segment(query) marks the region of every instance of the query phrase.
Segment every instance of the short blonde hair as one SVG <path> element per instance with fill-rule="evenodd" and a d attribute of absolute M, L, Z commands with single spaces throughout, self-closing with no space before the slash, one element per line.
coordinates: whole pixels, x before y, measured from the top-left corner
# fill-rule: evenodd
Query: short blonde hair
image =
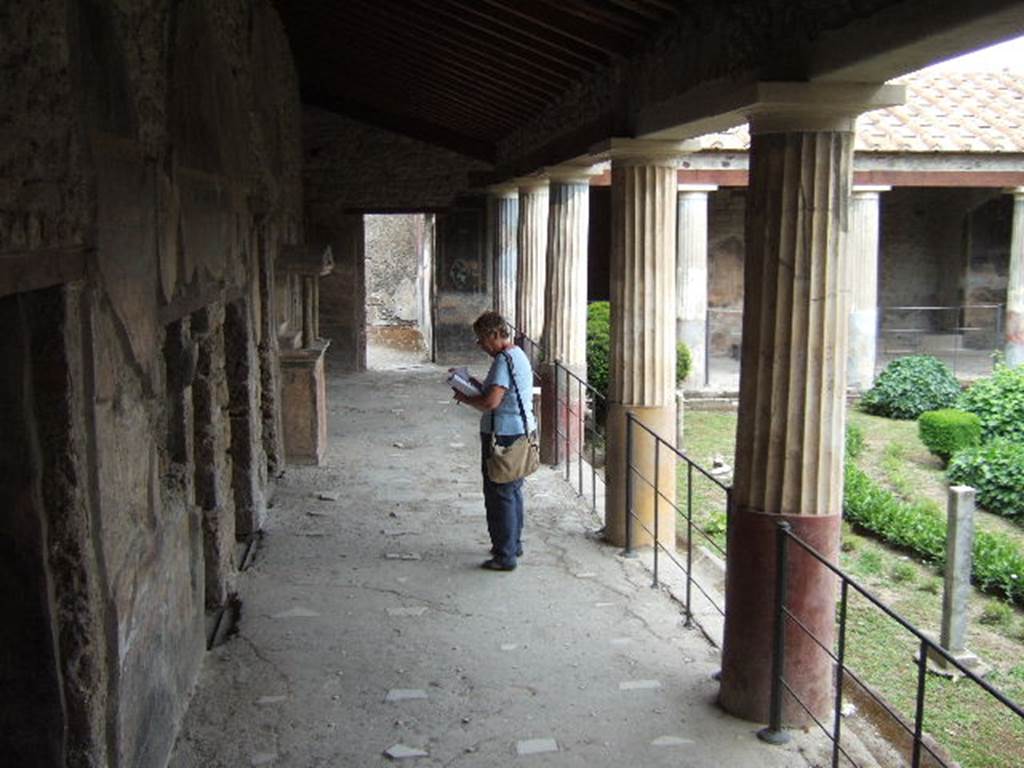
<path fill-rule="evenodd" d="M 473 324 L 473 330 L 478 338 L 487 337 L 496 335 L 502 338 L 509 338 L 510 332 L 508 324 L 504 317 L 498 313 L 493 311 L 487 311 L 480 315 Z"/>

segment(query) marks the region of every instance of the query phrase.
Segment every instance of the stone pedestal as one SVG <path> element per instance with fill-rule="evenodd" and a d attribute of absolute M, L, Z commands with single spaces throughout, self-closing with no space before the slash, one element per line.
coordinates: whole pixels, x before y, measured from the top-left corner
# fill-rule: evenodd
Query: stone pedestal
<path fill-rule="evenodd" d="M 613 140 L 610 152 L 612 161 L 611 346 L 606 481 L 606 538 L 614 544 L 625 545 L 627 460 L 626 415 L 630 411 L 671 445 L 676 435 L 675 377 L 676 343 L 675 251 L 677 186 L 676 169 L 679 156 L 691 147 L 683 143 Z M 664 512 L 675 498 L 675 456 L 662 449 L 660 466 L 655 467 L 652 437 L 638 433 L 633 447 L 635 472 L 652 483 L 657 476 L 665 497 L 658 503 L 659 539 L 673 547 L 675 515 Z M 655 516 L 655 496 L 642 480 L 636 479 L 633 510 L 638 519 L 634 545 L 650 545 Z"/>
<path fill-rule="evenodd" d="M 544 329 L 544 284 L 546 276 L 546 252 L 547 248 L 549 196 L 547 179 L 528 179 L 519 184 L 519 213 L 517 233 L 518 257 L 516 291 L 516 328 L 519 333 L 539 343 Z"/>
<path fill-rule="evenodd" d="M 1013 190 L 1014 204 L 1009 266 L 1005 327 L 1005 347 L 1006 363 L 1012 367 L 1024 363 L 1024 187 Z"/>
<path fill-rule="evenodd" d="M 878 286 L 879 211 L 880 193 L 889 190 L 888 186 L 854 187 L 850 205 L 850 222 L 847 252 L 848 283 L 851 293 L 851 306 L 849 318 L 848 388 L 864 392 L 873 385 L 875 372 L 878 329 Z"/>
<path fill-rule="evenodd" d="M 516 285 L 517 277 L 519 201 L 516 187 L 496 187 L 491 190 L 493 211 L 493 257 L 495 281 L 494 287 L 495 310 L 514 326 L 517 326 L 516 303 Z"/>
<path fill-rule="evenodd" d="M 742 360 L 733 510 L 728 542 L 725 621 L 720 703 L 731 714 L 758 722 L 767 722 L 775 605 L 775 532 L 778 521 L 790 522 L 795 533 L 832 560 L 837 551 L 842 505 L 848 298 L 845 262 L 854 137 L 852 112 L 841 116 L 815 112 L 808 115 L 773 113 L 766 121 L 751 117 L 750 182 L 747 207 Z M 790 546 L 789 607 L 825 647 L 833 647 L 835 584 L 831 573 L 795 546 Z M 784 676 L 815 716 L 824 717 L 832 705 L 832 660 L 788 620 Z M 785 694 L 783 716 L 786 724 L 805 724 L 809 717 Z"/>
<path fill-rule="evenodd" d="M 677 208 L 677 253 L 676 276 L 677 302 L 676 329 L 677 340 L 686 344 L 690 351 L 692 364 L 690 374 L 684 384 L 688 388 L 704 387 L 707 382 L 706 368 L 707 358 L 706 338 L 707 330 L 708 263 L 707 258 L 707 212 L 708 194 L 719 187 L 712 185 L 679 185 Z"/>
<path fill-rule="evenodd" d="M 542 346 L 549 358 L 541 368 L 542 386 L 541 459 L 544 463 L 557 464 L 565 457 L 568 437 L 568 455 L 573 456 L 579 448 L 581 407 L 578 389 L 571 380 L 567 388 L 564 371 L 556 380 L 554 361 L 559 362 L 577 376 L 586 379 L 587 246 L 589 221 L 589 180 L 583 169 L 550 171 L 549 207 L 544 311 L 545 323 Z"/>
<path fill-rule="evenodd" d="M 330 342 L 321 340 L 312 347 L 305 349 L 282 351 L 281 356 L 282 402 L 285 451 L 289 463 L 304 465 L 319 465 L 323 459 L 327 446 L 327 414 L 324 357 Z"/>
<path fill-rule="evenodd" d="M 280 355 L 282 416 L 286 461 L 291 464 L 318 465 L 322 460 L 327 446 L 327 415 L 324 358 L 330 342 L 319 338 L 319 278 L 330 273 L 334 266 L 332 248 L 300 245 L 283 248 L 278 267 L 282 272 L 301 278 L 301 328 L 295 329 L 289 324 L 282 331 L 283 338 L 292 340 L 291 344 L 282 342 Z M 301 348 L 293 342 L 301 338 Z"/>

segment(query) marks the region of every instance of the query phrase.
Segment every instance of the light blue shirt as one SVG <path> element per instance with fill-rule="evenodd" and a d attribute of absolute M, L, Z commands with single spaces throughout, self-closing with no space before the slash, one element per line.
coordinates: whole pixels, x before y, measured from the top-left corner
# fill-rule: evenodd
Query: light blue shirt
<path fill-rule="evenodd" d="M 480 422 L 480 433 L 491 433 L 492 413 L 494 420 L 495 433 L 499 435 L 514 435 L 523 434 L 523 422 L 506 360 L 506 354 L 511 361 L 515 379 L 526 415 L 529 433 L 536 429 L 536 422 L 533 413 L 533 372 L 528 358 L 521 348 L 512 346 L 495 356 L 483 384 L 483 391 L 486 392 L 490 386 L 495 385 L 505 388 L 506 392 L 496 411 L 482 414 Z"/>

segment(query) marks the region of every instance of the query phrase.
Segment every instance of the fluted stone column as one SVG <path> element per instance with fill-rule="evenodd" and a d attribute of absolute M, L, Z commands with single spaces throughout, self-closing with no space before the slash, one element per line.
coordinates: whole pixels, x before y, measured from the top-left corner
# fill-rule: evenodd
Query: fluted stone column
<path fill-rule="evenodd" d="M 541 402 L 541 461 L 555 465 L 565 457 L 567 443 L 569 458 L 573 456 L 580 443 L 582 413 L 578 388 L 564 373 L 557 377 L 553 363 L 557 361 L 581 378 L 586 379 L 587 250 L 589 221 L 589 173 L 579 168 L 566 170 L 556 169 L 548 173 L 550 180 L 544 316 L 545 320 L 542 346 L 550 357 L 542 367 Z"/>
<path fill-rule="evenodd" d="M 607 419 L 606 506 L 606 537 L 612 544 L 625 545 L 627 520 L 627 413 L 631 413 L 669 444 L 674 444 L 676 431 L 675 378 L 676 350 L 675 249 L 678 157 L 691 146 L 680 142 L 614 140 L 611 147 L 612 170 L 611 330 L 610 391 Z M 650 546 L 657 509 L 659 540 L 667 546 L 674 546 L 675 514 L 670 505 L 675 496 L 675 463 L 673 454 L 662 449 L 655 467 L 656 441 L 639 428 L 634 434 L 633 449 L 634 482 L 633 507 L 635 517 L 633 545 Z M 655 480 L 662 495 L 658 501 L 651 487 Z"/>
<path fill-rule="evenodd" d="M 518 185 L 519 215 L 517 227 L 517 246 L 518 250 L 516 296 L 516 327 L 520 333 L 539 343 L 544 330 L 544 283 L 546 275 L 546 256 L 548 229 L 549 195 L 547 178 L 522 180 Z"/>
<path fill-rule="evenodd" d="M 1006 340 L 1005 349 L 1006 363 L 1012 367 L 1024 363 L 1024 187 L 1014 189 L 1014 205 L 1008 279 L 1005 332 Z"/>
<path fill-rule="evenodd" d="M 776 524 L 787 521 L 795 534 L 834 562 L 838 548 L 842 505 L 848 313 L 845 264 L 856 113 L 900 102 L 903 92 L 899 87 L 842 85 L 834 89 L 844 102 L 835 106 L 823 99 L 823 87 L 791 84 L 785 106 L 766 105 L 751 117 L 750 183 L 748 190 L 745 237 L 743 344 L 732 513 L 728 535 L 725 624 L 720 702 L 729 713 L 758 722 L 767 721 L 771 673 L 772 632 L 775 616 Z M 789 608 L 826 648 L 833 647 L 836 583 L 830 572 L 795 545 L 791 546 L 787 574 Z M 832 707 L 832 660 L 791 621 L 787 621 L 784 678 L 817 717 L 825 716 Z M 788 723 L 807 723 L 809 718 L 789 696 L 783 696 L 783 719 Z"/>
<path fill-rule="evenodd" d="M 495 186 L 491 189 L 493 210 L 493 258 L 495 281 L 494 292 L 495 310 L 513 325 L 517 325 L 516 316 L 516 289 L 518 246 L 517 242 L 519 211 L 518 191 L 515 186 Z"/>
<path fill-rule="evenodd" d="M 861 391 L 869 389 L 874 383 L 878 322 L 879 207 L 880 193 L 892 188 L 887 186 L 854 187 L 851 199 L 847 265 L 851 295 L 851 307 L 849 320 L 848 387 Z"/>
<path fill-rule="evenodd" d="M 704 387 L 706 383 L 706 370 L 707 354 L 706 343 L 707 321 L 708 265 L 707 214 L 708 194 L 718 189 L 716 185 L 679 185 L 677 208 L 677 260 L 676 271 L 677 305 L 676 329 L 677 341 L 685 343 L 690 350 L 692 363 L 690 374 L 685 383 L 688 388 Z"/>

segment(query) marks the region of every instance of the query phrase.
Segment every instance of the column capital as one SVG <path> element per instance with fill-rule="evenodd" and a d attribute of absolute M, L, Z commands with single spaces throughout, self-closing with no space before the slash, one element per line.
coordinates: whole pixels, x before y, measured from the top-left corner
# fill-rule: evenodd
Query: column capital
<path fill-rule="evenodd" d="M 1004 193 L 1013 195 L 1016 198 L 1020 198 L 1024 197 L 1024 186 L 1019 187 L 1015 187 L 1005 188 L 1003 191 Z"/>
<path fill-rule="evenodd" d="M 610 159 L 615 165 L 623 166 L 650 165 L 677 168 L 680 158 L 684 155 L 696 152 L 700 149 L 700 143 L 694 140 L 678 141 L 619 138 L 613 138 L 595 147 L 595 153 L 604 159 Z"/>
<path fill-rule="evenodd" d="M 591 178 L 599 175 L 603 172 L 599 165 L 592 162 L 567 163 L 546 167 L 544 173 L 552 183 L 571 183 L 588 184 Z"/>
<path fill-rule="evenodd" d="M 528 176 L 518 177 L 510 180 L 509 184 L 514 184 L 520 192 L 532 192 L 549 188 L 549 180 L 546 174 L 539 174 Z"/>
<path fill-rule="evenodd" d="M 677 184 L 677 191 L 681 194 L 703 193 L 705 194 L 719 190 L 719 185 L 707 184 Z"/>
<path fill-rule="evenodd" d="M 821 131 L 853 131 L 856 117 L 865 112 L 903 104 L 906 99 L 906 87 L 902 85 L 863 83 L 825 83 L 759 82 L 755 88 L 755 98 L 743 110 L 749 121 L 751 134 Z"/>
<path fill-rule="evenodd" d="M 510 198 L 518 196 L 518 185 L 510 181 L 487 186 L 486 191 L 491 195 L 498 198 Z"/>

